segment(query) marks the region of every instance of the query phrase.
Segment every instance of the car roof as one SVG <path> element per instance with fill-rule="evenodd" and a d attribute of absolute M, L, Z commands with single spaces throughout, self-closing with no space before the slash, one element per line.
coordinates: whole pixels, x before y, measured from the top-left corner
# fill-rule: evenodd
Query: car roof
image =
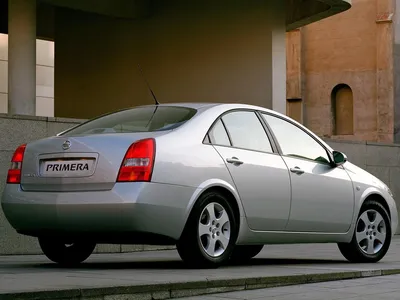
<path fill-rule="evenodd" d="M 220 104 L 218 103 L 217 103 L 197 102 L 174 102 L 170 103 L 162 103 L 158 104 L 158 106 L 162 107 L 183 107 L 197 109 L 206 108 L 216 106 Z M 146 105 L 141 105 L 138 107 L 153 107 L 157 106 L 156 104 L 150 104 Z"/>
<path fill-rule="evenodd" d="M 159 106 L 164 106 L 164 107 L 168 106 L 173 107 L 183 107 L 197 109 L 197 110 L 202 109 L 206 109 L 219 106 L 219 107 L 229 109 L 240 108 L 244 108 L 264 111 L 280 115 L 279 113 L 273 110 L 264 107 L 248 104 L 240 103 L 236 103 L 208 102 L 174 102 L 170 103 L 160 103 Z M 149 105 L 141 105 L 141 107 L 155 107 L 156 105 L 157 104 L 153 104 Z"/>

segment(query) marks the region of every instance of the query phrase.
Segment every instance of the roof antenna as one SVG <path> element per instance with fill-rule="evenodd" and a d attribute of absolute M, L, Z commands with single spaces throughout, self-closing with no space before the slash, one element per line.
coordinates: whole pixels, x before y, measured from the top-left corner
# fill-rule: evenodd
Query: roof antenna
<path fill-rule="evenodd" d="M 158 105 L 160 104 L 157 99 L 149 84 L 144 75 L 141 67 L 139 63 L 138 65 L 139 69 L 143 78 L 144 79 L 147 86 L 151 93 L 154 100 L 157 106 Z"/>

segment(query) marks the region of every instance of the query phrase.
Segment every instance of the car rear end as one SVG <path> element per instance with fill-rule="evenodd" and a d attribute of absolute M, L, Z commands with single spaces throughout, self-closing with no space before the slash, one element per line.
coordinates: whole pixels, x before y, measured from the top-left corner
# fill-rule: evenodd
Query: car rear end
<path fill-rule="evenodd" d="M 136 238 L 133 233 L 138 233 L 137 238 L 150 239 L 148 243 L 161 243 L 160 239 L 173 240 L 178 238 L 183 226 L 182 213 L 187 208 L 177 206 L 175 201 L 177 197 L 188 201 L 194 192 L 193 188 L 152 182 L 152 174 L 157 154 L 157 138 L 171 133 L 195 116 L 197 110 L 186 107 L 170 107 L 146 106 L 103 116 L 65 132 L 59 136 L 47 138 L 18 147 L 13 156 L 2 200 L 2 207 L 6 217 L 12 226 L 20 233 L 35 236 L 51 235 L 80 236 L 89 236 L 101 242 L 131 242 L 124 239 Z"/>

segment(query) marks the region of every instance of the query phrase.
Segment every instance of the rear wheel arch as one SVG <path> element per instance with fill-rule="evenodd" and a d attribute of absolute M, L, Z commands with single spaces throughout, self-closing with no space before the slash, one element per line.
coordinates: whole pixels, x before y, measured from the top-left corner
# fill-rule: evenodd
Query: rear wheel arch
<path fill-rule="evenodd" d="M 225 188 L 220 186 L 215 186 L 207 189 L 202 193 L 201 194 L 205 193 L 206 192 L 215 192 L 221 194 L 226 197 L 233 210 L 236 221 L 239 227 L 240 227 L 240 210 L 238 202 L 236 198 L 232 193 L 232 192 Z"/>
<path fill-rule="evenodd" d="M 222 186 L 212 186 L 205 189 L 200 193 L 199 193 L 190 209 L 190 211 L 186 220 L 184 228 L 186 228 L 186 226 L 192 215 L 193 209 L 198 201 L 200 200 L 203 195 L 207 193 L 214 192 L 223 195 L 231 206 L 239 229 L 241 225 L 240 215 L 241 215 L 238 201 L 232 192 L 228 189 Z"/>

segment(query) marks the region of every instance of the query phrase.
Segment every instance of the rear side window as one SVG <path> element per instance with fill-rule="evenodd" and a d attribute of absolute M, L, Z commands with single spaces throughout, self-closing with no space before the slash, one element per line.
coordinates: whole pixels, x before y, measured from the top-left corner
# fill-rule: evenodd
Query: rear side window
<path fill-rule="evenodd" d="M 210 131 L 209 134 L 210 142 L 215 145 L 230 146 L 231 146 L 231 144 L 228 135 L 222 122 L 219 118 L 218 120 Z"/>
<path fill-rule="evenodd" d="M 195 109 L 184 107 L 160 106 L 150 106 L 146 107 L 139 107 L 121 111 L 102 116 L 84 123 L 60 135 L 63 136 L 68 136 L 86 134 L 119 133 L 150 132 L 170 130 L 177 128 L 192 118 L 197 112 Z"/>

